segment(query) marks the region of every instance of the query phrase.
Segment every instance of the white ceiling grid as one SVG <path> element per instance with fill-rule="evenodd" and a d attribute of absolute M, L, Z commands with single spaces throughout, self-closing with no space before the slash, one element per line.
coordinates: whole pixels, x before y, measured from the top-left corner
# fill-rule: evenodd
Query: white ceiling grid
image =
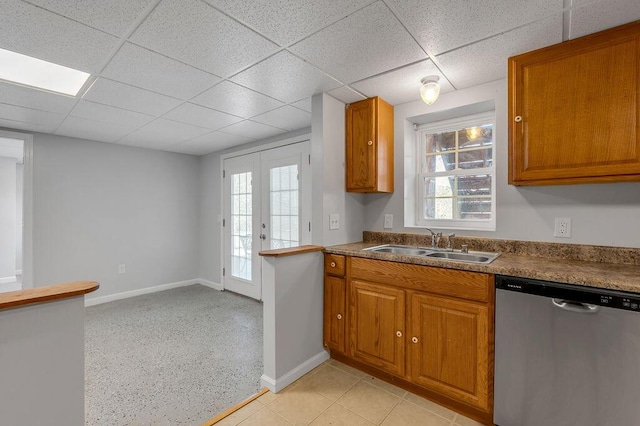
<path fill-rule="evenodd" d="M 640 2 L 636 0 L 494 0 L 473 2 L 462 0 L 7 0 L 0 1 L 0 47 L 91 73 L 93 77 L 84 96 L 67 97 L 0 81 L 0 126 L 199 155 L 311 126 L 311 95 L 324 92 L 346 103 L 377 95 L 395 105 L 419 99 L 420 78 L 431 74 L 440 75 L 444 93 L 507 77 L 506 59 L 510 56 L 560 42 L 564 37 L 573 38 L 640 19 Z"/>

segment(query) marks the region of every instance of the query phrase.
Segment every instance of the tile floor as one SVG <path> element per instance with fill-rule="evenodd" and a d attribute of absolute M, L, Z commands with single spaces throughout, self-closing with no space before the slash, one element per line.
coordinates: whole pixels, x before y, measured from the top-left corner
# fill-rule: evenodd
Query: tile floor
<path fill-rule="evenodd" d="M 364 426 L 374 425 L 393 426 L 415 425 L 434 426 L 481 426 L 478 422 L 469 419 L 439 405 L 375 378 L 334 360 L 329 360 L 307 374 L 278 394 L 268 392 L 236 412 L 217 423 L 216 426 L 225 426 L 234 425 L 249 426 L 310 425 L 314 426 L 325 425 Z"/>

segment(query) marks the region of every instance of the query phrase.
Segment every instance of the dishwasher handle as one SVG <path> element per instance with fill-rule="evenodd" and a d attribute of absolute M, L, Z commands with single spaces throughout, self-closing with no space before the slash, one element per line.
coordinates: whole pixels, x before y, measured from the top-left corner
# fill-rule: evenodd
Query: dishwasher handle
<path fill-rule="evenodd" d="M 572 312 L 581 313 L 589 313 L 593 314 L 598 312 L 600 307 L 597 305 L 567 300 L 564 299 L 552 298 L 553 305 L 561 309 Z"/>

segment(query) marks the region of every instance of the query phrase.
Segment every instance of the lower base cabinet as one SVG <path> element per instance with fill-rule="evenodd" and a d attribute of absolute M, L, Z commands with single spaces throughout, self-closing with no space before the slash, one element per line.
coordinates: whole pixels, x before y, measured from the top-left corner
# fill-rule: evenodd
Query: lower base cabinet
<path fill-rule="evenodd" d="M 488 425 L 493 425 L 493 370 L 494 276 L 487 274 L 368 259 L 346 256 L 344 286 L 337 286 L 332 278 L 327 276 L 325 282 L 325 303 L 346 303 L 346 309 L 325 306 L 325 313 L 341 311 L 347 315 L 338 323 L 347 329 L 342 333 L 327 332 L 326 328 L 332 324 L 325 316 L 325 344 L 331 351 L 332 357 L 370 373 Z M 326 337 L 333 335 L 339 338 L 329 342 Z M 342 289 L 343 295 L 334 294 Z"/>

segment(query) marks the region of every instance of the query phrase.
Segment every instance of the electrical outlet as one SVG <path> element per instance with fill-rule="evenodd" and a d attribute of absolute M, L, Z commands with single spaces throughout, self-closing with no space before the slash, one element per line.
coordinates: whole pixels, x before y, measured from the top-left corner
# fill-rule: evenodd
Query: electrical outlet
<path fill-rule="evenodd" d="M 571 218 L 555 218 L 554 237 L 565 238 L 571 238 Z"/>
<path fill-rule="evenodd" d="M 384 217 L 384 221 L 383 228 L 386 229 L 392 229 L 393 227 L 393 215 L 391 214 L 385 214 Z"/>
<path fill-rule="evenodd" d="M 126 266 L 125 264 L 122 264 L 118 265 L 118 273 L 120 274 L 122 274 L 126 273 Z"/>
<path fill-rule="evenodd" d="M 331 230 L 335 230 L 339 229 L 339 214 L 336 213 L 328 215 L 330 216 L 329 221 L 330 219 L 329 228 Z"/>

